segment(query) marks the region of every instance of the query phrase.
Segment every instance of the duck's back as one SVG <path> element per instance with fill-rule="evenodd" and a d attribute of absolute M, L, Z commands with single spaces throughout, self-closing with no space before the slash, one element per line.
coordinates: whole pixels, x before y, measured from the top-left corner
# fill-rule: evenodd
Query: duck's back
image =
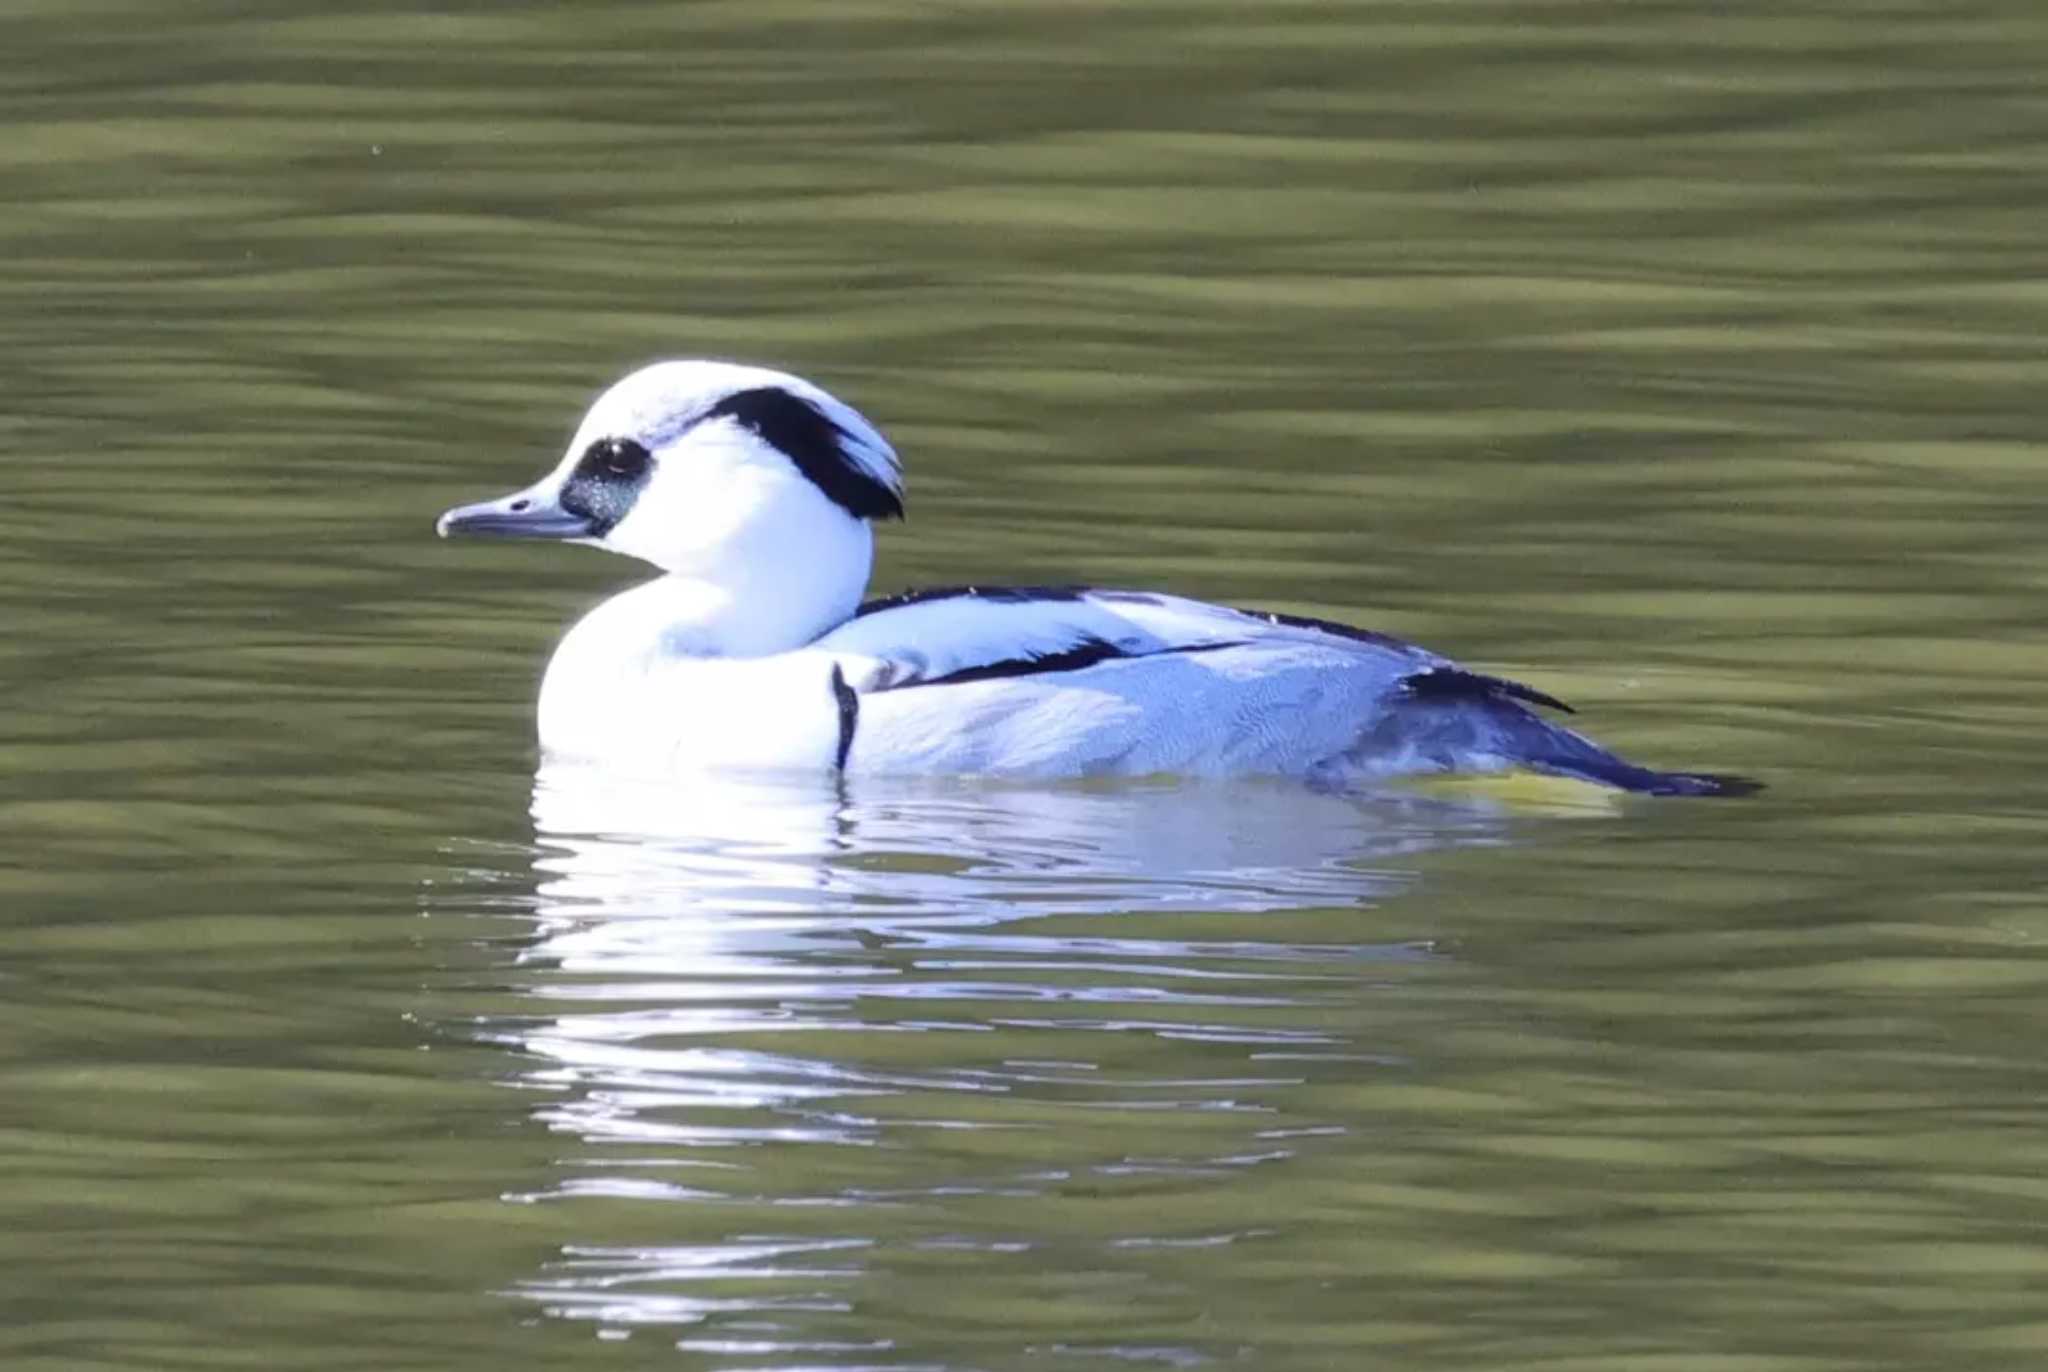
<path fill-rule="evenodd" d="M 1414 644 L 1331 621 L 1224 607 L 1170 596 L 1083 588 L 967 588 L 911 594 L 873 602 L 812 646 L 833 656 L 845 684 L 841 765 L 853 773 L 970 773 L 1027 777 L 1283 774 L 1339 782 L 1415 773 L 1532 768 L 1640 792 L 1722 795 L 1755 789 L 1743 779 L 1643 769 L 1537 713 L 1532 705 L 1568 712 L 1565 704 L 1519 683 L 1471 671 Z"/>
<path fill-rule="evenodd" d="M 1434 654 L 1393 638 L 1314 620 L 1246 612 L 1165 595 L 1061 588 L 958 588 L 879 600 L 814 645 L 838 657 L 857 696 L 858 715 L 846 766 L 854 772 L 962 772 L 1021 776 L 1307 774 L 1354 755 L 1361 738 L 1403 698 L 1406 680 L 1450 666 Z M 1390 756 L 1386 770 L 1414 770 Z"/>

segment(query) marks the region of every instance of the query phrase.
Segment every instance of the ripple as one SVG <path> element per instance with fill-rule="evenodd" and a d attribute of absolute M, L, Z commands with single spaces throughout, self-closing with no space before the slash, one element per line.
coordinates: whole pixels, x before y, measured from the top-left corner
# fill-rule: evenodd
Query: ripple
<path fill-rule="evenodd" d="M 1413 861 L 1432 850 L 1505 841 L 1500 817 L 1482 805 L 1409 796 L 1337 796 L 1285 785 L 1138 785 L 1036 789 L 958 784 L 859 788 L 751 779 L 716 785 L 626 786 L 574 769 L 543 769 L 534 786 L 535 846 L 521 853 L 465 853 L 473 884 L 435 893 L 443 912 L 525 910 L 532 931 L 517 952 L 519 1012 L 486 1019 L 476 1032 L 512 1053 L 513 1083 L 536 1094 L 528 1118 L 578 1146 L 551 1180 L 508 1201 L 701 1215 L 690 1228 L 769 1213 L 842 1215 L 814 1239 L 571 1246 L 516 1293 L 550 1314 L 617 1327 L 719 1323 L 720 1337 L 685 1340 L 696 1351 L 792 1356 L 892 1351 L 836 1337 L 828 1326 L 741 1331 L 746 1319 L 840 1311 L 839 1297 L 790 1282 L 841 1282 L 887 1248 L 851 1216 L 921 1215 L 932 1207 L 1029 1203 L 1072 1186 L 1218 1185 L 1342 1138 L 1344 1129 L 1289 1102 L 1312 1077 L 1400 1070 L 1401 1059 L 1336 1028 L 1330 1009 L 1378 981 L 1392 982 L 1444 959 L 1428 941 L 1371 938 L 1373 906 L 1414 882 Z M 1030 1244 L 954 1225 L 903 1237 L 907 1252 L 1020 1253 Z M 1103 1251 L 1182 1251 L 1234 1243 L 1239 1231 L 1166 1236 L 1143 1230 L 1102 1236 Z M 1359 939 L 1301 938 L 1301 917 L 1353 911 Z M 1100 1356 L 1175 1362 L 1170 1349 L 1133 1348 Z"/>

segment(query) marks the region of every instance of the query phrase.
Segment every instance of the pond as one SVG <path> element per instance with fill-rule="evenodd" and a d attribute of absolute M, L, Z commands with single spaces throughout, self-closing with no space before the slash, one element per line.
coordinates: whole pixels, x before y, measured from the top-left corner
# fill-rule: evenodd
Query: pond
<path fill-rule="evenodd" d="M 1463 0 L 1434 4 L 461 4 L 28 0 L 0 21 L 0 354 L 12 495 L 0 508 L 10 707 L 0 728 L 5 1110 L 0 1112 L 0 1358 L 11 1369 L 951 1368 L 1867 1369 L 2035 1364 L 2048 1346 L 2044 669 L 2041 212 L 2048 201 L 2048 11 L 2015 3 L 1745 7 Z M 1646 762 L 1757 775 L 1770 789 L 1742 801 L 1652 801 L 1521 779 L 1336 796 L 1277 783 L 620 786 L 535 766 L 537 672 L 567 621 L 641 572 L 585 549 L 438 542 L 433 515 L 543 471 L 595 391 L 661 356 L 743 357 L 815 378 L 877 421 L 906 457 L 911 519 L 883 530 L 876 589 L 966 581 L 1130 585 L 1371 625 L 1562 696 L 1591 733 Z"/>

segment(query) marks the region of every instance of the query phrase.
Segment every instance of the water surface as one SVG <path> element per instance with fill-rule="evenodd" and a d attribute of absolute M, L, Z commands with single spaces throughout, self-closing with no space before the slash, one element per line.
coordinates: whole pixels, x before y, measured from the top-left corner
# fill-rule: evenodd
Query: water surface
<path fill-rule="evenodd" d="M 2040 270 L 2048 16 L 2029 5 L 1209 4 L 364 6 L 18 3 L 0 23 L 0 350 L 12 495 L 0 508 L 0 600 L 12 649 L 0 757 L 7 1033 L 0 1037 L 0 1358 L 11 1368 L 1045 1368 L 1854 1369 L 2034 1365 L 2048 1336 L 2039 834 L 2044 820 Z M 877 586 L 1008 580 L 1130 584 L 1369 623 L 1560 694 L 1598 737 L 1650 762 L 1757 774 L 1773 789 L 1745 804 L 1610 803 L 1587 792 L 1485 788 L 1340 798 L 1275 786 L 597 789 L 534 771 L 529 720 L 538 664 L 565 620 L 636 572 L 585 550 L 436 544 L 431 515 L 550 466 L 587 398 L 633 364 L 677 353 L 747 357 L 816 377 L 880 422 L 909 462 L 912 520 L 885 533 Z"/>

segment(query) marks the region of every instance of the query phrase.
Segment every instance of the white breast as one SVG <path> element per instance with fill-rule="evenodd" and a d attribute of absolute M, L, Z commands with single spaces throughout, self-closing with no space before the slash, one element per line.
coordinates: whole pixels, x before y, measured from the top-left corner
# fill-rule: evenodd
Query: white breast
<path fill-rule="evenodd" d="M 544 754 L 599 761 L 619 769 L 647 775 L 706 768 L 828 770 L 836 764 L 840 738 L 831 655 L 811 649 L 753 657 L 701 656 L 667 629 L 675 620 L 674 589 L 660 581 L 613 598 L 592 611 L 567 634 L 551 659 L 541 688 L 537 729 Z"/>
<path fill-rule="evenodd" d="M 831 682 L 833 662 L 823 654 L 803 652 L 750 659 L 675 660 L 593 678 L 571 663 L 558 671 L 552 663 L 542 688 L 538 731 L 543 751 L 552 756 L 598 760 L 641 775 L 714 768 L 827 771 L 836 764 L 840 729 Z"/>

